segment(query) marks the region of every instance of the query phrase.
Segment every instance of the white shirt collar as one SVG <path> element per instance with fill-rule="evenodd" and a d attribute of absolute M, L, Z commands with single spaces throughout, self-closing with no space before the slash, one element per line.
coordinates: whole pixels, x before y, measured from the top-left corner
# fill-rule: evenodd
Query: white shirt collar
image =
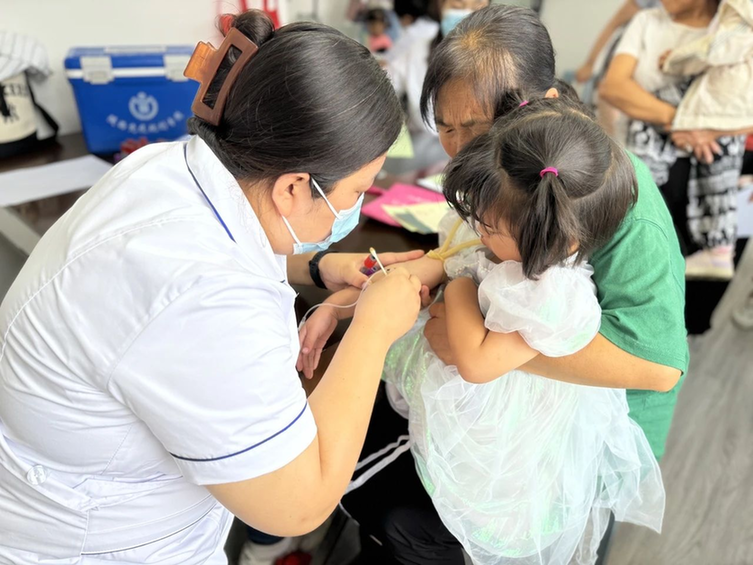
<path fill-rule="evenodd" d="M 221 228 L 228 232 L 228 238 L 234 240 L 242 252 L 277 280 L 287 281 L 286 257 L 274 254 L 270 243 L 254 211 L 237 181 L 224 166 L 205 142 L 197 135 L 186 143 L 185 153 L 187 166 L 197 185 L 197 189 L 204 193 L 208 204 L 214 211 Z"/>

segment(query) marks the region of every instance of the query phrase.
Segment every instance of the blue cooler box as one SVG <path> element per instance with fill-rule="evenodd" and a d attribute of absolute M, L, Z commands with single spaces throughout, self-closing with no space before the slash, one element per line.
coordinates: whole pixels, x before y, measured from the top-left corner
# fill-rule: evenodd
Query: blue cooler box
<path fill-rule="evenodd" d="M 65 59 L 66 74 L 72 85 L 79 111 L 83 132 L 89 151 L 93 153 L 113 153 L 118 151 L 123 140 L 145 137 L 150 141 L 177 139 L 186 133 L 186 120 L 192 115 L 191 105 L 199 84 L 182 76 L 193 50 L 193 46 L 141 47 L 100 47 L 72 48 Z"/>

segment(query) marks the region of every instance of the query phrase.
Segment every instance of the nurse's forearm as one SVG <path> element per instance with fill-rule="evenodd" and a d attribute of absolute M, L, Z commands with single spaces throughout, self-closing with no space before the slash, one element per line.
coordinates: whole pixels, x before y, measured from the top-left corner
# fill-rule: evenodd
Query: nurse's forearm
<path fill-rule="evenodd" d="M 288 465 L 264 476 L 236 483 L 206 486 L 210 493 L 236 516 L 249 525 L 271 535 L 284 536 L 296 536 L 310 532 L 323 523 L 336 507 L 345 490 L 354 470 L 365 437 L 382 371 L 385 356 L 390 344 L 373 327 L 358 321 L 357 316 L 341 343 L 321 381 L 308 400 L 317 425 L 317 436 L 309 447 Z"/>
<path fill-rule="evenodd" d="M 309 261 L 313 258 L 314 254 L 313 252 L 299 255 L 291 255 L 287 256 L 287 270 L 288 280 L 290 284 L 301 285 L 312 285 L 314 284 L 309 271 Z"/>
<path fill-rule="evenodd" d="M 632 355 L 621 349 L 598 333 L 592 342 L 576 354 L 558 358 L 551 358 L 539 355 L 520 368 L 526 371 L 552 379 L 582 385 L 617 388 L 650 390 L 664 392 L 672 389 L 679 380 L 681 373 L 678 369 L 654 363 Z"/>
<path fill-rule="evenodd" d="M 337 320 L 345 320 L 352 317 L 355 310 L 355 306 L 362 292 L 360 289 L 348 288 L 334 293 L 327 298 L 323 304 L 337 306 L 331 307 L 331 312 Z"/>
<path fill-rule="evenodd" d="M 382 372 L 386 354 L 390 344 L 376 333 L 366 322 L 359 320 L 357 315 L 346 333 L 322 379 L 308 400 L 317 424 L 321 475 L 322 500 L 324 505 L 323 515 L 325 519 L 337 505 L 351 478 L 365 438 Z"/>

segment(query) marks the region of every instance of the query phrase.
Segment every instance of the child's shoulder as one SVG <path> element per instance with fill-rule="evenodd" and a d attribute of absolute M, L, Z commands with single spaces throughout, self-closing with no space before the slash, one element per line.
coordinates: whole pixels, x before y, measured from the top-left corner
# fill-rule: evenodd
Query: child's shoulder
<path fill-rule="evenodd" d="M 596 289 L 591 279 L 592 270 L 586 262 L 576 265 L 570 263 L 549 268 L 536 280 L 525 278 L 521 263 L 507 261 L 497 265 L 479 287 L 479 305 L 485 316 L 485 325 L 489 330 L 502 333 L 519 332 L 529 346 L 548 356 L 559 356 L 573 354 L 590 342 L 598 331 L 600 325 L 601 311 L 596 296 Z"/>
<path fill-rule="evenodd" d="M 491 263 L 488 273 L 481 282 L 491 293 L 508 291 L 514 289 L 516 293 L 521 294 L 537 295 L 544 300 L 550 297 L 559 300 L 562 295 L 563 288 L 568 288 L 589 294 L 595 294 L 595 288 L 591 279 L 594 270 L 588 262 L 575 263 L 575 258 L 571 257 L 566 263 L 550 267 L 536 279 L 530 279 L 525 276 L 522 263 L 515 261 L 505 261 L 498 264 Z"/>

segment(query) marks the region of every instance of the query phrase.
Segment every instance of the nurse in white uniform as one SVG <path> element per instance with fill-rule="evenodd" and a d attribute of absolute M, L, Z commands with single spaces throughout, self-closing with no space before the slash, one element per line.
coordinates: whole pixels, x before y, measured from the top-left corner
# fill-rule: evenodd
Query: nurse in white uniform
<path fill-rule="evenodd" d="M 327 26 L 296 23 L 276 31 L 260 12 L 242 14 L 218 52 L 199 47 L 186 74 L 203 80 L 190 127 L 196 135 L 186 143 L 154 144 L 136 152 L 106 175 L 42 239 L 0 307 L 0 564 L 148 563 L 173 564 L 227 563 L 222 550 L 233 515 L 273 536 L 299 535 L 317 527 L 333 511 L 351 476 L 361 449 L 387 348 L 414 323 L 419 307 L 419 282 L 399 267 L 367 287 L 360 297 L 353 322 L 317 390 L 307 400 L 295 368 L 299 348 L 292 285 L 323 281 L 331 289 L 363 281 L 355 256 L 329 255 L 310 265 L 313 253 L 345 235 L 355 224 L 362 199 L 401 128 L 401 109 L 389 82 L 367 50 Z"/>

